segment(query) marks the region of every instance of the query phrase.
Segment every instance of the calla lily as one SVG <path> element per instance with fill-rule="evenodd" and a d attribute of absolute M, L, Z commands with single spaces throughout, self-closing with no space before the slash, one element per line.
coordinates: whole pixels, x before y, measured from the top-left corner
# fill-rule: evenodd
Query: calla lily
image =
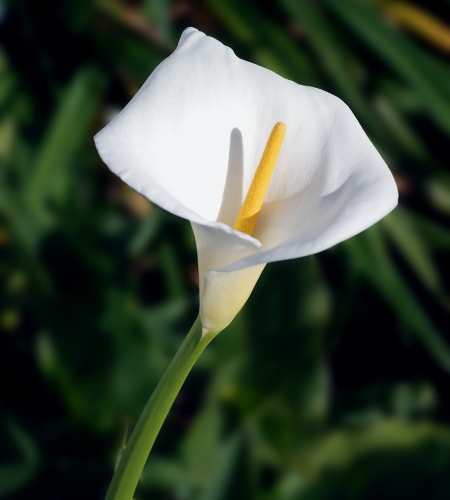
<path fill-rule="evenodd" d="M 185 30 L 174 53 L 158 66 L 129 104 L 95 138 L 99 153 L 109 168 L 135 189 L 162 208 L 191 222 L 197 243 L 200 284 L 200 314 L 204 333 L 218 333 L 229 324 L 245 303 L 266 263 L 305 256 L 322 251 L 362 231 L 382 218 L 397 205 L 398 193 L 391 173 L 349 109 L 341 100 L 323 91 L 293 83 L 268 70 L 237 58 L 230 48 L 194 29 Z M 252 236 L 233 228 L 272 129 L 277 122 L 285 123 L 286 133 Z"/>

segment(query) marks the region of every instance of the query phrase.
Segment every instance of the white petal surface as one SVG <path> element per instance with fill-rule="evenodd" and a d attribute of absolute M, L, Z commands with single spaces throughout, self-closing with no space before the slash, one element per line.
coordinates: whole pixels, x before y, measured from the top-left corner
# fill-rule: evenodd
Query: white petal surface
<path fill-rule="evenodd" d="M 321 251 L 369 227 L 395 207 L 398 194 L 391 173 L 345 104 L 337 98 L 320 90 L 301 86 L 282 78 L 270 71 L 237 58 L 230 48 L 190 27 L 182 35 L 177 50 L 156 69 L 135 97 L 119 115 L 95 137 L 97 148 L 105 163 L 128 184 L 165 209 L 192 222 L 198 246 L 202 319 L 211 331 L 228 324 L 246 300 L 265 263 L 308 255 Z M 280 155 L 252 238 L 232 229 L 273 125 L 279 121 L 285 122 L 287 129 Z"/>
<path fill-rule="evenodd" d="M 301 140 L 304 150 L 282 167 L 286 170 L 281 176 L 278 164 L 276 180 L 280 181 L 280 176 L 286 178 L 287 189 L 301 186 L 299 161 L 315 166 L 315 173 L 298 192 L 286 197 L 275 198 L 264 203 L 254 235 L 262 242 L 264 251 L 254 254 L 222 268 L 221 271 L 230 271 L 261 263 L 265 263 L 295 258 L 317 253 L 357 234 L 374 224 L 390 212 L 398 203 L 398 192 L 393 176 L 349 109 L 342 101 L 328 94 L 312 89 L 308 90 L 320 93 L 323 104 L 329 101 L 333 114 L 321 126 L 317 123 L 309 127 Z"/>

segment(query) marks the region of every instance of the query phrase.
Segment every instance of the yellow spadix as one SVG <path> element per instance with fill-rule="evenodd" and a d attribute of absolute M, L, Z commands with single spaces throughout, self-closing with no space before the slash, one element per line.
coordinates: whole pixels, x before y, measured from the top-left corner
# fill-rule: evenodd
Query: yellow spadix
<path fill-rule="evenodd" d="M 252 235 L 265 197 L 284 138 L 286 129 L 286 125 L 281 122 L 276 123 L 271 132 L 259 164 L 234 226 L 235 230 Z"/>

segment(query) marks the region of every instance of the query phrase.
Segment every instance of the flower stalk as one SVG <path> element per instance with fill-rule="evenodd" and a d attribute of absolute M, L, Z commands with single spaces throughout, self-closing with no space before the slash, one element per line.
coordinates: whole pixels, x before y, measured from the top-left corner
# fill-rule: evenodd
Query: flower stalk
<path fill-rule="evenodd" d="M 154 442 L 181 387 L 194 364 L 204 349 L 217 334 L 207 333 L 202 332 L 202 325 L 199 315 L 162 378 L 144 409 L 138 422 L 123 453 L 107 493 L 106 500 L 131 500 L 143 469 Z M 277 123 L 274 127 L 270 136 L 246 198 L 235 224 L 235 229 L 252 235 L 275 165 L 284 137 L 286 126 L 282 123 Z"/>
<path fill-rule="evenodd" d="M 131 500 L 133 496 L 143 469 L 156 438 L 178 393 L 194 364 L 205 348 L 215 336 L 215 334 L 202 335 L 202 328 L 201 321 L 198 316 L 192 327 L 150 398 L 141 415 L 124 450 L 106 495 L 106 500 Z"/>

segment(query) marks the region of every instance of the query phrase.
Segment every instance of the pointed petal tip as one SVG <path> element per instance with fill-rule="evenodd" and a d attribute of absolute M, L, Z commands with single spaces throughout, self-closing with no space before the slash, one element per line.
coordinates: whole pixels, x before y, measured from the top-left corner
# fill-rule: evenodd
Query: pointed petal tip
<path fill-rule="evenodd" d="M 206 36 L 201 32 L 193 27 L 188 27 L 183 31 L 181 35 L 178 43 L 178 47 L 182 46 L 191 36 L 195 35 L 199 36 L 200 35 Z"/>
<path fill-rule="evenodd" d="M 181 37 L 189 35 L 189 34 L 197 32 L 200 33 L 199 30 L 194 27 L 187 27 L 182 33 Z"/>

